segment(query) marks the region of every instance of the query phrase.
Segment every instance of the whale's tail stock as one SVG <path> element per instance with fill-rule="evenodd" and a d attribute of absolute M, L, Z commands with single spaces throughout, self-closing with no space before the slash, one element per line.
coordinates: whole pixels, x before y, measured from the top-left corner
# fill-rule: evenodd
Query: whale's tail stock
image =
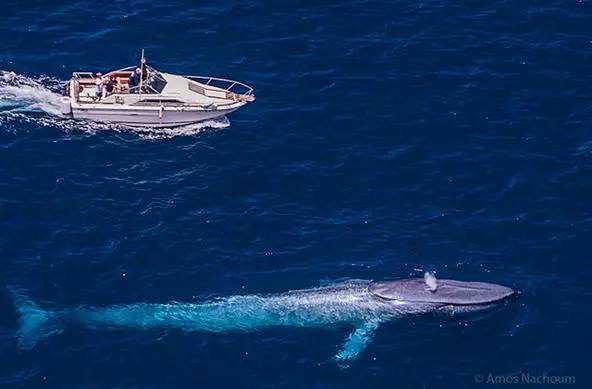
<path fill-rule="evenodd" d="M 41 308 L 29 298 L 17 289 L 10 287 L 8 289 L 13 300 L 18 316 L 18 321 L 19 327 L 16 333 L 17 341 L 19 348 L 26 350 L 32 349 L 41 340 L 52 335 L 62 333 L 61 324 L 56 311 L 45 310 Z"/>

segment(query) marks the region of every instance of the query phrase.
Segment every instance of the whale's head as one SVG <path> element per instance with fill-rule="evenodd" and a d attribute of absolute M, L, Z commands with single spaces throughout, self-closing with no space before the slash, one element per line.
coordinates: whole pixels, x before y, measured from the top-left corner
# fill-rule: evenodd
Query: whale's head
<path fill-rule="evenodd" d="M 443 279 L 436 280 L 432 275 L 426 274 L 426 278 L 409 279 L 390 281 L 374 282 L 370 284 L 369 291 L 375 296 L 383 300 L 399 305 L 403 304 L 416 307 L 418 311 L 433 310 L 439 310 L 450 313 L 479 311 L 493 307 L 507 300 L 516 294 L 512 289 L 498 284 L 479 282 L 471 282 Z"/>

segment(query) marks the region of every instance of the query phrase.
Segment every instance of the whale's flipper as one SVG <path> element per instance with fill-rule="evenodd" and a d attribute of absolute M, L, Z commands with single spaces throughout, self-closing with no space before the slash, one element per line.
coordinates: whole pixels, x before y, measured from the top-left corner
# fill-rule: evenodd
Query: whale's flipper
<path fill-rule="evenodd" d="M 39 340 L 54 334 L 60 333 L 59 322 L 56 317 L 56 312 L 48 311 L 41 308 L 27 297 L 13 289 L 9 288 L 15 303 L 17 313 L 19 314 L 19 328 L 16 334 L 18 345 L 21 349 L 30 350 L 36 345 Z"/>
<path fill-rule="evenodd" d="M 364 322 L 353 331 L 353 332 L 349 334 L 343 346 L 335 356 L 334 358 L 341 367 L 347 368 L 349 363 L 355 359 L 366 347 L 371 342 L 374 332 L 380 326 L 380 321 L 376 320 Z"/>

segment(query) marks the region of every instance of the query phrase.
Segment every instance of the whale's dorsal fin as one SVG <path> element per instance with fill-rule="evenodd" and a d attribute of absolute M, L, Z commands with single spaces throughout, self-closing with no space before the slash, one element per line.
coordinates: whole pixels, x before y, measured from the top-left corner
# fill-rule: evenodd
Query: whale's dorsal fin
<path fill-rule="evenodd" d="M 355 359 L 367 346 L 371 341 L 375 331 L 380 325 L 380 320 L 371 320 L 363 323 L 354 329 L 355 330 L 349 334 L 344 344 L 334 358 L 341 367 L 345 368 L 349 367 L 349 363 Z"/>

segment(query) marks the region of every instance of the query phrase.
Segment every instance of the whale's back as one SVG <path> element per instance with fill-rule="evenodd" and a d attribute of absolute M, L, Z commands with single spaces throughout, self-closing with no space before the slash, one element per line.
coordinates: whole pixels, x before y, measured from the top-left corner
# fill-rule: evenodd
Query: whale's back
<path fill-rule="evenodd" d="M 514 294 L 513 290 L 504 286 L 489 283 L 479 282 L 470 282 L 451 280 L 437 280 L 437 286 L 432 287 L 426 284 L 425 279 L 403 279 L 405 280 L 374 282 L 369 285 L 369 291 L 376 296 L 389 300 L 397 300 L 412 303 L 428 303 L 448 305 L 480 305 L 493 303 L 504 299 Z"/>

